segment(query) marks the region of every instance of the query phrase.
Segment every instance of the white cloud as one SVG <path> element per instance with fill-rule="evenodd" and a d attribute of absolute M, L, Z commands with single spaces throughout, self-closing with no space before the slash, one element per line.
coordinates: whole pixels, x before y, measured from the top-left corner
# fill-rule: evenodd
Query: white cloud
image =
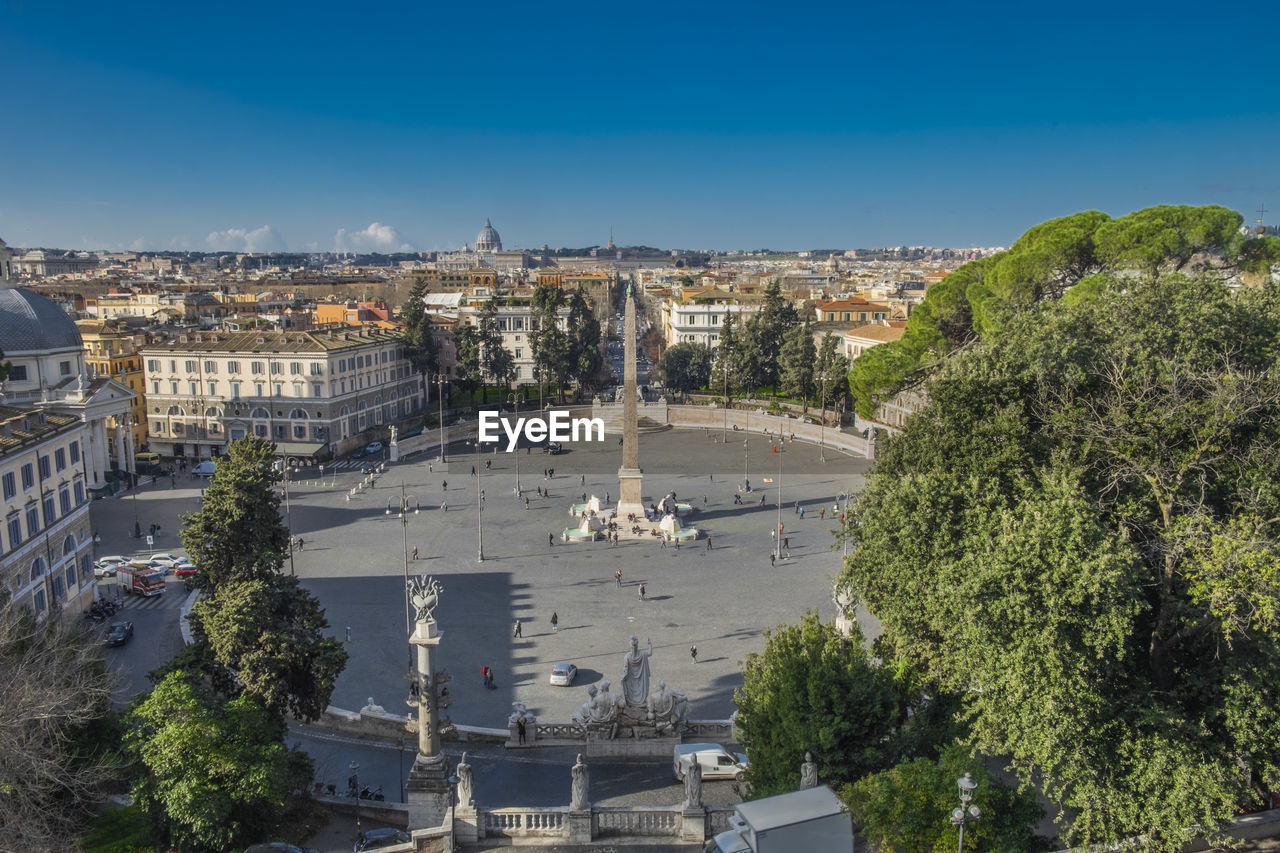
<path fill-rule="evenodd" d="M 205 240 L 210 248 L 217 251 L 262 252 L 285 251 L 286 247 L 285 241 L 269 224 L 255 229 L 234 228 L 210 233 Z"/>
<path fill-rule="evenodd" d="M 414 247 L 405 240 L 393 226 L 375 222 L 363 229 L 353 232 L 341 227 L 334 236 L 334 250 L 341 252 L 373 252 L 384 253 L 416 251 Z"/>

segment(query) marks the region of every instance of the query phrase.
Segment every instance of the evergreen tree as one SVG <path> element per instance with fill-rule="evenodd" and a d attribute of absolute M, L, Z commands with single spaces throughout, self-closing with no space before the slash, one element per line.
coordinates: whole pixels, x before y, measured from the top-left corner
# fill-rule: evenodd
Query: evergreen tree
<path fill-rule="evenodd" d="M 406 301 L 401 310 L 401 319 L 404 325 L 404 341 L 407 355 L 417 371 L 424 376 L 430 377 L 438 371 L 439 365 L 437 344 L 433 335 L 433 327 L 426 312 L 423 296 L 426 292 L 426 282 L 420 279 L 413 286 Z"/>
<path fill-rule="evenodd" d="M 691 391 L 706 387 L 711 379 L 713 356 L 711 349 L 704 344 L 689 342 L 672 345 L 663 353 L 658 364 L 659 373 L 666 388 L 678 392 L 684 397 Z"/>
<path fill-rule="evenodd" d="M 569 298 L 568 334 L 572 368 L 571 375 L 580 390 L 586 389 L 596 381 L 604 361 L 601 349 L 601 327 L 580 287 Z"/>
<path fill-rule="evenodd" d="M 746 324 L 747 348 L 754 358 L 747 376 L 752 387 L 772 386 L 776 390 L 780 376 L 780 355 L 788 333 L 799 323 L 798 312 L 783 294 L 779 283 L 775 278 L 766 288 L 761 309 Z"/>
<path fill-rule="evenodd" d="M 462 391 L 471 392 L 484 384 L 484 375 L 481 354 L 480 334 L 478 328 L 472 325 L 459 324 L 454 331 L 454 338 L 456 357 L 456 383 Z"/>
<path fill-rule="evenodd" d="M 817 353 L 811 328 L 806 321 L 787 332 L 779 360 L 781 387 L 784 394 L 802 399 L 804 410 L 807 411 L 810 396 L 814 393 L 817 362 Z"/>

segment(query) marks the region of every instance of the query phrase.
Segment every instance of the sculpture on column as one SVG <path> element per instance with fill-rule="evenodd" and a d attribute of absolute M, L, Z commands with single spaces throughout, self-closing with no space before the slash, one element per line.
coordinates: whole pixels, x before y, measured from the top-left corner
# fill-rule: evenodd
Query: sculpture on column
<path fill-rule="evenodd" d="M 685 800 L 683 804 L 684 809 L 701 808 L 702 784 L 702 772 L 701 765 L 698 759 L 697 753 L 693 753 L 689 760 L 689 766 L 685 773 L 684 781 L 685 785 Z"/>
<path fill-rule="evenodd" d="M 801 777 L 800 788 L 803 790 L 817 787 L 819 783 L 818 774 L 818 767 L 810 752 L 806 751 L 805 755 L 805 759 L 801 766 Z"/>
<path fill-rule="evenodd" d="M 570 810 L 580 811 L 589 809 L 588 790 L 589 781 L 587 765 L 583 761 L 582 755 L 578 753 L 576 763 L 571 769 L 572 781 Z"/>
<path fill-rule="evenodd" d="M 408 590 L 409 598 L 415 609 L 415 622 L 429 622 L 434 621 L 433 611 L 439 602 L 439 595 L 442 591 L 442 585 L 433 578 L 424 575 L 411 578 L 408 583 Z"/>
<path fill-rule="evenodd" d="M 465 751 L 454 771 L 459 779 L 457 786 L 458 806 L 466 808 L 474 807 L 474 784 L 472 768 L 467 762 L 467 754 Z"/>
<path fill-rule="evenodd" d="M 677 735 L 683 730 L 687 712 L 687 696 L 676 691 L 667 689 L 664 681 L 659 679 L 657 689 L 648 697 L 648 720 L 653 723 L 659 734 L 666 735 Z"/>
<path fill-rule="evenodd" d="M 622 693 L 627 705 L 642 708 L 646 705 L 649 693 L 649 659 L 653 650 L 651 638 L 647 642 L 647 650 L 639 650 L 638 639 L 634 634 L 630 639 L 630 651 L 624 659 L 624 668 L 621 681 Z"/>

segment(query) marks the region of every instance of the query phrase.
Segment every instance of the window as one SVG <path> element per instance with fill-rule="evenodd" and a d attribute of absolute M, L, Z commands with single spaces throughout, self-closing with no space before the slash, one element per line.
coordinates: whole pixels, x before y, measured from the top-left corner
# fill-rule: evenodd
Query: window
<path fill-rule="evenodd" d="M 312 396 L 318 398 L 323 396 L 322 389 L 322 383 L 316 382 L 312 384 Z"/>
<path fill-rule="evenodd" d="M 217 383 L 213 381 L 207 382 L 208 394 L 210 396 L 216 396 L 217 392 Z"/>
<path fill-rule="evenodd" d="M 78 440 L 74 440 L 69 444 L 70 456 L 72 464 L 78 464 L 80 461 L 80 450 Z"/>
<path fill-rule="evenodd" d="M 152 380 L 152 394 L 160 394 L 160 382 L 157 380 Z"/>
<path fill-rule="evenodd" d="M 229 361 L 227 364 L 228 373 L 235 374 L 240 373 L 240 365 L 238 361 Z"/>
<path fill-rule="evenodd" d="M 324 365 L 318 362 L 312 362 L 310 365 L 310 374 L 313 376 L 324 376 Z"/>
<path fill-rule="evenodd" d="M 60 375 L 65 376 L 71 375 L 71 361 L 63 361 L 59 363 L 59 369 Z"/>
<path fill-rule="evenodd" d="M 15 548 L 23 541 L 22 539 L 20 517 L 18 513 L 14 512 L 8 516 L 7 521 L 10 549 Z"/>
<path fill-rule="evenodd" d="M 10 380 L 16 382 L 27 381 L 27 365 L 13 365 L 11 369 Z"/>
<path fill-rule="evenodd" d="M 80 561 L 81 565 L 81 577 L 87 580 L 92 574 L 92 559 L 90 553 L 82 554 Z"/>
<path fill-rule="evenodd" d="M 39 520 L 39 509 L 37 503 L 33 502 L 27 505 L 26 509 L 28 538 L 35 536 L 40 529 Z"/>
<path fill-rule="evenodd" d="M 79 479 L 77 479 L 74 484 L 74 493 L 76 505 L 83 505 L 85 498 L 84 483 Z"/>
<path fill-rule="evenodd" d="M 34 471 L 32 463 L 27 462 L 21 467 L 22 485 L 24 490 L 30 489 L 34 484 Z"/>
<path fill-rule="evenodd" d="M 6 472 L 3 476 L 2 480 L 3 486 L 3 496 L 5 500 L 12 500 L 16 495 L 16 478 L 13 472 Z"/>
<path fill-rule="evenodd" d="M 514 351 L 516 359 L 522 359 L 522 348 L 517 347 Z"/>
<path fill-rule="evenodd" d="M 44 590 L 42 588 L 35 591 L 33 598 L 33 602 L 36 614 L 43 614 L 46 608 L 46 599 Z"/>
<path fill-rule="evenodd" d="M 146 369 L 150 372 L 160 372 L 160 359 L 147 359 L 146 364 Z"/>
<path fill-rule="evenodd" d="M 198 396 L 198 383 L 195 381 L 189 381 L 189 395 L 194 396 Z"/>
<path fill-rule="evenodd" d="M 283 395 L 283 387 L 281 383 L 273 383 L 273 395 L 278 397 Z"/>
<path fill-rule="evenodd" d="M 177 373 L 176 360 L 171 359 L 169 362 L 169 373 Z"/>
<path fill-rule="evenodd" d="M 256 436 L 265 438 L 267 435 L 267 426 L 264 424 L 256 424 L 254 427 L 254 432 Z"/>
<path fill-rule="evenodd" d="M 56 471 L 61 472 L 66 468 L 66 453 L 64 448 L 56 448 L 54 455 Z"/>
<path fill-rule="evenodd" d="M 233 381 L 229 383 L 230 387 L 231 398 L 237 401 L 240 397 L 240 389 L 241 383 L 239 382 Z"/>
<path fill-rule="evenodd" d="M 38 462 L 40 477 L 42 481 L 51 477 L 50 466 L 50 459 L 48 455 L 43 455 L 38 458 Z"/>
<path fill-rule="evenodd" d="M 185 368 L 186 372 L 191 373 L 196 372 L 197 368 L 197 364 L 196 360 L 185 360 Z"/>
<path fill-rule="evenodd" d="M 291 375 L 300 375 L 303 373 L 302 364 L 301 362 L 291 362 L 289 371 Z"/>
<path fill-rule="evenodd" d="M 260 382 L 255 382 L 254 385 L 255 391 L 253 396 L 260 397 L 264 396 L 264 383 Z"/>
<path fill-rule="evenodd" d="M 175 396 L 179 394 L 178 387 L 178 381 L 170 381 L 170 394 Z"/>
<path fill-rule="evenodd" d="M 274 361 L 270 363 L 270 373 L 273 375 L 277 375 L 283 373 L 283 364 L 279 362 L 274 362 Z"/>
<path fill-rule="evenodd" d="M 53 600 L 57 602 L 64 597 L 64 592 L 65 590 L 62 577 L 58 576 L 53 578 L 52 585 Z"/>
<path fill-rule="evenodd" d="M 302 397 L 304 394 L 304 385 L 301 383 L 293 383 L 292 395 L 295 397 Z"/>
<path fill-rule="evenodd" d="M 251 373 L 255 375 L 259 375 L 264 373 L 264 366 L 263 362 L 253 361 L 255 362 L 251 362 Z"/>
<path fill-rule="evenodd" d="M 76 566 L 74 561 L 72 561 L 65 571 L 68 589 L 75 589 L 77 585 L 76 580 Z"/>
<path fill-rule="evenodd" d="M 302 440 L 306 438 L 307 429 L 305 424 L 295 424 L 293 427 L 293 433 L 295 439 Z"/>
<path fill-rule="evenodd" d="M 50 525 L 55 521 L 57 517 L 55 513 L 55 500 L 52 493 L 49 493 L 44 496 L 42 501 L 45 517 L 46 525 Z"/>
<path fill-rule="evenodd" d="M 66 515 L 70 513 L 72 508 L 70 491 L 68 487 L 64 485 L 59 489 L 59 501 L 62 515 Z"/>
<path fill-rule="evenodd" d="M 217 374 L 217 364 L 215 361 L 207 360 L 204 363 L 204 372 L 211 374 Z"/>

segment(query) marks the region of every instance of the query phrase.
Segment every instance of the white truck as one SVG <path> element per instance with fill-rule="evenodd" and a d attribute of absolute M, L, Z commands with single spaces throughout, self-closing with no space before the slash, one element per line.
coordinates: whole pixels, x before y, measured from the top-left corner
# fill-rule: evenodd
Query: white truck
<path fill-rule="evenodd" d="M 854 835 L 850 813 L 828 786 L 823 786 L 738 804 L 730 821 L 733 828 L 716 836 L 704 846 L 704 853 L 853 853 Z"/>

